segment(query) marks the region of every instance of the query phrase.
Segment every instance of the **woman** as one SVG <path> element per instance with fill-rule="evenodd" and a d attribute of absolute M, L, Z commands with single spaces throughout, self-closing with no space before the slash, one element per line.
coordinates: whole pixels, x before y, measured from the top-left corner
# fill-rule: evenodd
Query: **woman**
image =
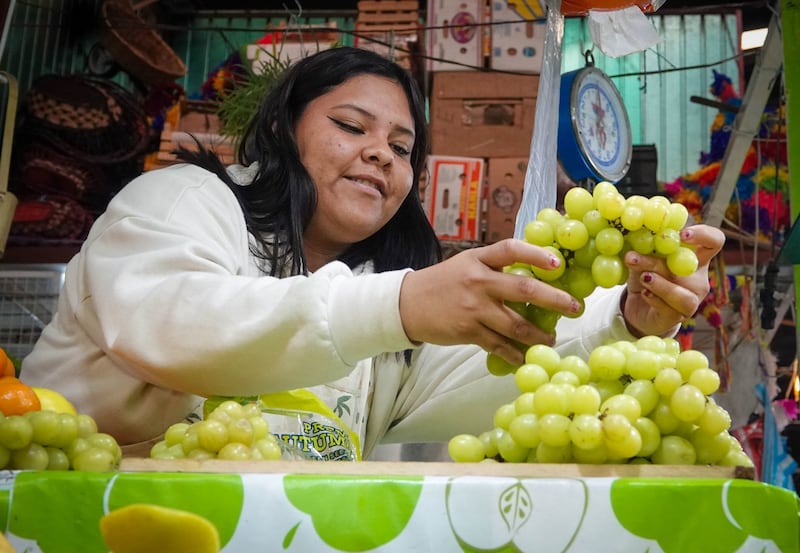
<path fill-rule="evenodd" d="M 356 452 L 327 451 L 322 458 L 366 456 L 379 441 L 437 441 L 490 427 L 495 408 L 519 394 L 511 378 L 492 377 L 486 370 L 486 350 L 519 365 L 524 358 L 517 344 L 551 343 L 555 339 L 504 305 L 504 301 L 527 301 L 568 315 L 579 311 L 578 301 L 541 281 L 501 272 L 514 261 L 550 268 L 557 262 L 543 249 L 514 239 L 466 251 L 440 263 L 440 248 L 419 202 L 418 185 L 428 147 L 423 98 L 406 71 L 376 54 L 357 49 L 339 48 L 314 55 L 293 65 L 267 97 L 243 138 L 238 164 L 225 169 L 209 152 L 183 156 L 190 163 L 147 173 L 132 181 L 113 199 L 68 267 L 57 313 L 22 366 L 23 377 L 28 383 L 57 389 L 126 447 L 128 454 L 145 454 L 168 426 L 200 410 L 205 395 L 240 396 L 304 389 L 303 393 L 274 396 L 275 404 L 302 403 L 350 433 Z M 720 231 L 697 225 L 684 232 L 684 240 L 697 246 L 701 269 L 689 278 L 671 278 L 659 260 L 628 253 L 629 285 L 595 293 L 580 320 L 564 318 L 557 331 L 560 351 L 584 355 L 605 340 L 672 332 L 683 317 L 692 315 L 708 290 L 707 265 L 723 243 Z"/>

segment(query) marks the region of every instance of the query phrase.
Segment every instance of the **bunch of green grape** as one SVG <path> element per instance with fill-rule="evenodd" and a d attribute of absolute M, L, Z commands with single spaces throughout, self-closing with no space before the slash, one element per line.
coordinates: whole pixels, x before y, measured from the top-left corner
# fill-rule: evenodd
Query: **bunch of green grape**
<path fill-rule="evenodd" d="M 681 242 L 680 231 L 688 220 L 688 211 L 682 204 L 672 203 L 664 196 L 645 197 L 636 195 L 625 198 L 610 182 L 597 183 L 592 191 L 579 187 L 570 188 L 564 196 L 564 214 L 552 208 L 543 209 L 524 227 L 524 241 L 547 248 L 560 262 L 559 268 L 545 269 L 525 264 L 517 264 L 504 268 L 507 272 L 536 278 L 565 291 L 582 303 L 597 287 L 609 288 L 627 282 L 628 272 L 623 259 L 625 254 L 632 250 L 644 255 L 656 255 L 664 258 L 667 268 L 676 276 L 689 276 L 698 268 L 698 260 L 693 249 Z M 554 332 L 560 313 L 527 303 L 508 303 L 510 307 L 547 332 Z M 498 375 L 510 374 L 515 369 L 497 355 L 488 354 L 487 367 L 491 373 Z"/>
<path fill-rule="evenodd" d="M 86 414 L 62 413 L 50 410 L 29 411 L 23 415 L 3 416 L 0 412 L 0 469 L 25 470 L 75 470 L 101 472 L 116 470 L 123 455 L 116 440 L 109 434 L 98 432 L 97 424 L 92 417 Z"/>
<path fill-rule="evenodd" d="M 243 404 L 233 400 L 226 400 L 214 408 L 203 420 L 191 423 L 183 422 L 173 424 L 166 431 L 163 439 L 151 448 L 150 457 L 160 459 L 178 459 L 182 458 L 199 459 L 253 460 L 276 460 L 282 457 L 282 449 L 276 437 L 270 433 L 268 421 L 263 418 L 259 404 L 255 402 Z"/>
<path fill-rule="evenodd" d="M 555 349 L 545 345 L 535 345 L 527 349 L 525 363 L 513 374 L 520 394 L 513 402 L 500 406 L 494 414 L 493 429 L 478 436 L 463 434 L 453 437 L 448 444 L 449 455 L 455 462 L 478 462 L 484 460 L 538 463 L 622 464 L 635 463 L 694 465 L 754 466 L 737 439 L 729 433 L 731 422 L 730 414 L 710 396 L 719 389 L 719 374 L 710 367 L 706 355 L 696 350 L 682 350 L 676 339 L 647 336 L 633 342 L 621 341 L 599 346 L 585 359 L 575 355 L 561 357 Z"/>

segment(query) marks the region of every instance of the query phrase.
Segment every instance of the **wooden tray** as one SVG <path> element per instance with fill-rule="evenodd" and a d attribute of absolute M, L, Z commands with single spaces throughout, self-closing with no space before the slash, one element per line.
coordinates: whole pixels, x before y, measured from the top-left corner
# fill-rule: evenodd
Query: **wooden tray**
<path fill-rule="evenodd" d="M 120 471 L 135 472 L 197 472 L 220 473 L 268 473 L 405 476 L 410 475 L 433 476 L 492 476 L 537 478 L 636 477 L 665 478 L 729 478 L 755 479 L 754 469 L 750 467 L 659 465 L 592 465 L 570 464 L 494 463 L 404 462 L 374 462 L 256 461 L 194 460 L 190 459 L 168 460 L 130 457 L 121 459 Z"/>

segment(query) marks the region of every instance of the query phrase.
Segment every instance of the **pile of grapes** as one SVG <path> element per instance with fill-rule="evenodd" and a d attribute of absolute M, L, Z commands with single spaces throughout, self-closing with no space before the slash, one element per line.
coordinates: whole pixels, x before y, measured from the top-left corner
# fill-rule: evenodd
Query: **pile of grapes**
<path fill-rule="evenodd" d="M 171 425 L 166 431 L 163 439 L 151 448 L 150 457 L 160 459 L 178 459 L 182 458 L 199 459 L 253 460 L 276 460 L 282 458 L 282 449 L 276 437 L 269 432 L 269 424 L 262 416 L 260 405 L 254 402 L 243 404 L 233 400 L 226 400 L 221 403 L 202 420 L 191 423 L 182 422 Z"/>
<path fill-rule="evenodd" d="M 475 462 L 493 460 L 510 462 L 599 464 L 642 463 L 682 465 L 754 466 L 740 444 L 728 431 L 731 423 L 730 415 L 710 397 L 719 387 L 720 380 L 703 353 L 695 350 L 682 350 L 676 339 L 647 336 L 633 342 L 620 341 L 596 347 L 586 360 L 574 355 L 561 357 L 557 351 L 547 345 L 534 345 L 526 350 L 525 363 L 515 371 L 514 376 L 520 395 L 511 403 L 500 406 L 494 414 L 493 429 L 478 436 L 464 434 L 453 437 L 448 444 L 449 455 L 455 462 Z"/>
<path fill-rule="evenodd" d="M 29 470 L 76 470 L 102 472 L 114 470 L 118 467 L 122 454 L 119 445 L 111 435 L 99 432 L 96 423 L 92 417 L 86 414 L 62 413 L 50 410 L 32 410 L 20 415 L 0 416 L 0 469 Z"/>

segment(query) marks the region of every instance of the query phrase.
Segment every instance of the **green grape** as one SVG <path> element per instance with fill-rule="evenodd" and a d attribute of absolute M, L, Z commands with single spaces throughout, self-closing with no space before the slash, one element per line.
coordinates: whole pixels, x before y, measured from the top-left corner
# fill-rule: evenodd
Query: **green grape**
<path fill-rule="evenodd" d="M 612 227 L 612 228 L 603 229 L 595 236 L 595 246 L 600 255 L 615 256 L 622 250 L 625 240 L 623 234 L 617 229 Z"/>
<path fill-rule="evenodd" d="M 630 426 L 626 434 L 621 439 L 615 440 L 606 439 L 606 444 L 609 456 L 616 459 L 628 459 L 639 455 L 642 445 L 642 438 L 638 430 L 634 426 Z"/>
<path fill-rule="evenodd" d="M 594 260 L 599 254 L 596 247 L 595 238 L 590 238 L 587 244 L 573 253 L 572 264 L 573 262 L 573 269 L 577 267 L 586 269 L 590 269 Z"/>
<path fill-rule="evenodd" d="M 574 388 L 581 385 L 580 379 L 578 375 L 572 372 L 564 370 L 560 370 L 551 377 L 550 382 L 556 384 L 566 384 Z"/>
<path fill-rule="evenodd" d="M 654 253 L 655 247 L 654 235 L 651 231 L 645 228 L 641 228 L 637 230 L 630 232 L 626 235 L 626 240 L 633 250 L 638 253 L 644 255 L 650 255 Z"/>
<path fill-rule="evenodd" d="M 543 208 L 537 213 L 536 220 L 548 223 L 550 225 L 554 232 L 556 232 L 559 226 L 564 222 L 565 218 L 559 211 L 553 208 Z"/>
<path fill-rule="evenodd" d="M 625 201 L 622 195 L 615 191 L 616 192 L 604 194 L 597 197 L 596 200 L 597 209 L 604 218 L 609 221 L 617 221 L 621 216 L 625 206 Z"/>
<path fill-rule="evenodd" d="M 691 443 L 687 440 L 679 436 L 669 435 L 663 436 L 659 445 L 655 452 L 651 455 L 651 459 L 654 464 L 665 465 L 694 465 L 696 461 L 696 453 Z"/>
<path fill-rule="evenodd" d="M 598 413 L 602 402 L 600 393 L 597 388 L 589 384 L 584 384 L 575 388 L 570 397 L 569 410 L 576 415 L 585 414 L 594 415 Z"/>
<path fill-rule="evenodd" d="M 701 367 L 691 372 L 688 379 L 688 383 L 695 386 L 705 395 L 710 395 L 716 392 L 720 386 L 720 378 L 718 373 L 713 369 L 706 367 Z"/>
<path fill-rule="evenodd" d="M 543 368 L 551 376 L 557 372 L 560 367 L 561 357 L 559 353 L 553 348 L 544 344 L 536 344 L 531 346 L 526 350 L 525 357 L 525 362 L 537 364 Z"/>
<path fill-rule="evenodd" d="M 168 447 L 176 444 L 180 444 L 183 440 L 184 436 L 190 425 L 190 423 L 182 422 L 172 424 L 165 432 L 164 439 Z"/>
<path fill-rule="evenodd" d="M 525 363 L 518 368 L 514 374 L 515 382 L 518 388 L 522 392 L 534 392 L 543 384 L 549 381 L 550 375 L 542 366 L 535 363 Z"/>
<path fill-rule="evenodd" d="M 450 439 L 448 443 L 448 453 L 453 461 L 458 462 L 478 462 L 485 458 L 485 453 L 483 444 L 479 438 L 473 435 L 467 434 L 460 434 Z"/>
<path fill-rule="evenodd" d="M 533 448 L 537 447 L 541 440 L 539 430 L 539 417 L 533 413 L 524 413 L 514 418 L 509 425 L 508 432 L 514 442 L 523 447 L 528 448 Z"/>
<path fill-rule="evenodd" d="M 551 246 L 555 241 L 555 232 L 553 228 L 547 221 L 535 220 L 528 222 L 524 228 L 524 240 L 529 243 L 540 246 Z"/>
<path fill-rule="evenodd" d="M 10 464 L 10 468 L 21 470 L 33 470 L 42 471 L 47 469 L 49 462 L 49 456 L 45 448 L 41 445 L 37 443 L 31 442 L 25 446 L 11 451 Z"/>
<path fill-rule="evenodd" d="M 169 447 L 164 439 L 157 442 L 150 448 L 149 455 L 151 458 L 160 459 L 168 458 L 170 445 Z"/>
<path fill-rule="evenodd" d="M 556 241 L 562 248 L 573 251 L 577 250 L 586 245 L 589 240 L 589 234 L 587 228 L 580 220 L 566 219 L 558 228 L 556 232 Z"/>
<path fill-rule="evenodd" d="M 493 434 L 493 431 L 486 431 L 477 436 L 481 441 L 483 445 L 484 450 L 486 458 L 493 458 L 498 454 L 496 446 L 492 438 Z"/>
<path fill-rule="evenodd" d="M 572 442 L 575 447 L 586 450 L 591 450 L 596 448 L 603 444 L 604 440 L 601 421 L 597 416 L 589 414 L 578 414 L 572 420 L 569 429 L 569 435 Z"/>
<path fill-rule="evenodd" d="M 517 397 L 513 402 L 515 414 L 519 415 L 527 413 L 535 413 L 535 396 L 534 392 L 524 392 Z"/>
<path fill-rule="evenodd" d="M 590 269 L 580 266 L 574 265 L 567 270 L 562 278 L 567 292 L 573 297 L 579 300 L 586 298 L 596 289 L 596 285 Z"/>
<path fill-rule="evenodd" d="M 582 221 L 586 227 L 590 237 L 595 237 L 598 233 L 601 230 L 612 226 L 606 218 L 596 209 L 594 209 L 589 211 L 583 216 Z"/>
<path fill-rule="evenodd" d="M 250 422 L 247 418 L 239 418 L 227 425 L 228 439 L 229 442 L 237 442 L 249 446 L 253 443 L 254 437 L 254 433 L 253 428 Z"/>
<path fill-rule="evenodd" d="M 71 459 L 71 463 L 74 470 L 80 471 L 101 472 L 108 472 L 116 469 L 116 464 L 112 452 L 105 449 L 90 447 L 76 455 Z"/>
<path fill-rule="evenodd" d="M 641 206 L 631 205 L 627 201 L 620 218 L 620 223 L 623 228 L 628 231 L 635 231 L 642 228 L 644 219 L 644 211 Z"/>
<path fill-rule="evenodd" d="M 196 448 L 191 450 L 187 455 L 183 453 L 182 449 L 178 451 L 176 449 L 175 455 L 171 458 L 181 458 L 181 454 L 187 458 L 195 460 L 199 460 L 216 459 L 216 455 L 213 453 L 200 448 Z"/>
<path fill-rule="evenodd" d="M 669 203 L 666 227 L 668 228 L 680 231 L 685 225 L 688 219 L 689 213 L 686 207 L 679 203 Z"/>
<path fill-rule="evenodd" d="M 242 404 L 242 418 L 251 419 L 254 417 L 261 417 L 262 411 L 261 405 L 259 401 L 251 401 L 246 403 Z"/>
<path fill-rule="evenodd" d="M 601 345 L 594 349 L 590 354 L 587 363 L 590 368 L 593 379 L 602 380 L 617 380 L 623 375 L 626 363 L 626 359 L 625 354 L 615 347 L 608 345 Z"/>
<path fill-rule="evenodd" d="M 73 464 L 76 457 L 82 453 L 89 450 L 91 447 L 88 442 L 86 438 L 78 437 L 70 444 L 66 448 L 65 452 L 70 460 L 71 464 Z M 111 455 L 110 451 L 108 455 Z"/>
<path fill-rule="evenodd" d="M 657 449 L 661 439 L 661 433 L 657 424 L 651 419 L 647 417 L 639 417 L 633 424 L 639 433 L 641 438 L 641 446 L 637 455 L 644 457 L 649 457 Z"/>
<path fill-rule="evenodd" d="M 488 372 L 496 376 L 502 376 L 513 373 L 518 368 L 498 355 L 493 353 L 488 353 L 487 355 L 486 364 Z"/>
<path fill-rule="evenodd" d="M 79 430 L 78 421 L 76 415 L 69 413 L 59 413 L 60 423 L 60 431 L 58 435 L 51 445 L 61 449 L 66 449 L 79 435 Z"/>
<path fill-rule="evenodd" d="M 625 373 L 629 375 L 634 379 L 649 380 L 653 379 L 657 376 L 661 369 L 661 361 L 659 355 L 651 351 L 638 349 L 626 355 Z"/>
<path fill-rule="evenodd" d="M 259 408 L 259 413 L 248 417 L 247 419 L 250 423 L 253 430 L 253 441 L 256 441 L 266 437 L 269 433 L 269 424 L 266 419 L 261 416 Z"/>
<path fill-rule="evenodd" d="M 673 338 L 662 338 L 662 341 L 665 347 L 665 353 L 676 358 L 681 351 L 681 347 L 680 343 L 677 339 Z"/>
<path fill-rule="evenodd" d="M 528 321 L 535 325 L 543 331 L 551 334 L 555 334 L 555 329 L 558 321 L 561 317 L 561 314 L 555 311 L 539 307 L 529 303 L 527 307 L 525 317 Z"/>
<path fill-rule="evenodd" d="M 593 380 L 588 383 L 597 390 L 601 398 L 601 403 L 613 395 L 624 393 L 624 387 L 618 378 L 614 380 Z"/>
<path fill-rule="evenodd" d="M 730 450 L 730 444 L 727 431 L 723 431 L 715 434 L 709 434 L 696 430 L 690 434 L 689 440 L 695 450 L 697 464 L 705 464 L 712 465 L 717 464 L 727 455 Z"/>
<path fill-rule="evenodd" d="M 119 462 L 122 456 L 122 452 L 120 447 L 112 435 L 98 432 L 85 438 L 91 448 L 103 449 L 108 451 L 111 453 L 115 463 Z"/>
<path fill-rule="evenodd" d="M 667 347 L 665 341 L 660 337 L 650 335 L 652 336 L 644 336 L 636 340 L 635 345 L 638 349 L 648 351 L 655 353 L 660 353 L 665 352 Z"/>
<path fill-rule="evenodd" d="M 705 354 L 697 350 L 685 350 L 678 355 L 675 368 L 679 371 L 684 381 L 688 381 L 691 373 L 700 368 L 709 368 L 709 361 Z"/>
<path fill-rule="evenodd" d="M 573 446 L 572 451 L 572 455 L 577 463 L 584 464 L 605 464 L 608 460 L 608 450 L 604 441 L 598 447 L 590 449 L 585 449 Z"/>
<path fill-rule="evenodd" d="M 670 407 L 674 415 L 680 420 L 686 422 L 692 422 L 700 418 L 705 409 L 706 401 L 706 397 L 696 386 L 689 384 L 683 384 L 674 392 L 670 398 Z"/>
<path fill-rule="evenodd" d="M 215 419 L 207 419 L 202 421 L 195 423 L 199 447 L 212 452 L 219 452 L 225 445 L 229 443 L 229 437 L 227 425 L 220 421 Z"/>
<path fill-rule="evenodd" d="M 642 415 L 642 408 L 638 401 L 634 396 L 623 393 L 615 395 L 605 400 L 600 407 L 600 412 L 605 416 L 613 414 L 620 414 L 626 417 L 632 423 Z"/>
<path fill-rule="evenodd" d="M 681 245 L 680 235 L 678 231 L 674 229 L 666 228 L 654 234 L 654 249 L 656 253 L 662 256 L 667 256 L 677 252 Z"/>
<path fill-rule="evenodd" d="M 653 232 L 658 232 L 665 228 L 667 223 L 668 205 L 666 205 L 655 197 L 649 198 L 643 209 L 644 213 L 643 224 L 646 228 Z"/>
<path fill-rule="evenodd" d="M 554 446 L 541 442 L 536 449 L 536 462 L 550 464 L 559 464 L 568 463 L 573 460 L 572 453 L 572 448 L 570 444 L 563 446 Z"/>
<path fill-rule="evenodd" d="M 729 430 L 732 421 L 729 413 L 722 407 L 708 400 L 702 415 L 695 422 L 701 432 L 708 434 L 715 434 Z"/>
<path fill-rule="evenodd" d="M 279 460 L 282 456 L 282 450 L 276 438 L 272 435 L 268 435 L 267 437 L 259 439 L 254 443 L 253 448 L 260 450 L 263 460 Z"/>
<path fill-rule="evenodd" d="M 560 250 L 552 246 L 545 246 L 544 248 L 555 258 L 559 261 L 559 265 L 556 267 L 548 269 L 535 266 L 532 266 L 532 271 L 537 278 L 544 281 L 553 281 L 561 277 L 565 272 L 567 264 Z"/>
<path fill-rule="evenodd" d="M 569 431 L 571 423 L 571 419 L 565 415 L 550 413 L 539 417 L 537 425 L 539 437 L 542 443 L 552 446 L 564 446 L 570 444 L 570 435 Z"/>
<path fill-rule="evenodd" d="M 33 429 L 29 420 L 25 417 L 17 415 L 12 415 L 3 418 L 0 422 L 0 445 L 12 450 L 17 449 L 22 449 L 32 442 Z"/>
<path fill-rule="evenodd" d="M 683 378 L 678 370 L 673 368 L 662 368 L 656 375 L 654 379 L 654 387 L 659 394 L 664 397 L 670 397 L 680 385 L 684 383 Z"/>
<path fill-rule="evenodd" d="M 98 428 L 96 422 L 92 417 L 87 414 L 80 414 L 76 415 L 78 426 L 78 433 L 79 437 L 85 437 L 89 436 L 98 432 Z"/>
<path fill-rule="evenodd" d="M 43 446 L 51 446 L 58 442 L 58 438 L 61 432 L 62 424 L 60 414 L 54 411 L 47 410 L 41 411 L 33 411 L 28 413 L 28 419 L 32 429 L 31 441 Z"/>
<path fill-rule="evenodd" d="M 679 426 L 681 422 L 672 411 L 668 400 L 662 398 L 662 399 L 649 415 L 648 415 L 659 428 L 662 435 L 672 434 Z"/>
<path fill-rule="evenodd" d="M 699 262 L 694 251 L 687 247 L 681 246 L 673 253 L 666 257 L 667 268 L 676 276 L 688 276 L 692 274 L 697 270 Z"/>
<path fill-rule="evenodd" d="M 615 256 L 610 256 L 601 254 L 594 259 L 591 269 L 592 276 L 598 286 L 605 288 L 610 288 L 619 284 L 623 276 L 623 264 L 619 257 Z"/>
<path fill-rule="evenodd" d="M 184 454 L 188 456 L 193 450 L 200 448 L 200 445 L 198 429 L 199 427 L 198 423 L 194 423 L 187 430 L 181 442 L 181 447 Z"/>
<path fill-rule="evenodd" d="M 216 407 L 212 413 L 218 414 L 225 413 L 229 415 L 233 419 L 241 419 L 244 415 L 244 409 L 242 404 L 237 401 L 232 400 L 225 400 Z"/>
<path fill-rule="evenodd" d="M 517 414 L 513 402 L 511 403 L 503 404 L 495 410 L 493 421 L 494 426 L 502 429 L 507 430 L 510 423 Z"/>
<path fill-rule="evenodd" d="M 529 449 L 517 443 L 512 437 L 509 432 L 505 431 L 497 437 L 496 444 L 498 453 L 505 461 L 515 463 L 524 462 L 529 454 Z"/>
<path fill-rule="evenodd" d="M 250 460 L 252 456 L 250 447 L 244 444 L 237 442 L 227 442 L 217 453 L 217 459 L 241 461 Z"/>
<path fill-rule="evenodd" d="M 548 414 L 555 414 L 568 415 L 570 411 L 570 395 L 564 386 L 547 382 L 539 387 L 535 393 L 534 409 L 536 414 L 541 416 Z"/>
<path fill-rule="evenodd" d="M 581 220 L 584 215 L 589 211 L 594 208 L 595 202 L 592 193 L 585 189 L 580 187 L 572 187 L 565 193 L 563 201 L 564 209 L 567 216 L 572 219 Z"/>
<path fill-rule="evenodd" d="M 49 470 L 69 470 L 70 466 L 70 461 L 66 454 L 62 449 L 55 447 L 45 447 L 45 450 L 48 456 L 48 463 L 46 469 Z"/>
<path fill-rule="evenodd" d="M 753 467 L 754 465 L 753 461 L 742 451 L 729 451 L 724 458 L 720 460 L 719 465 L 736 467 L 740 466 L 745 467 Z"/>
<path fill-rule="evenodd" d="M 633 343 L 625 340 L 616 340 L 618 341 L 611 342 L 607 344 L 619 350 L 624 353 L 627 359 L 630 355 L 638 350 L 637 346 Z"/>
<path fill-rule="evenodd" d="M 592 192 L 593 196 L 596 200 L 598 196 L 609 193 L 618 193 L 617 189 L 615 185 L 608 181 L 600 181 L 594 185 Z"/>
<path fill-rule="evenodd" d="M 558 371 L 567 371 L 575 374 L 578 378 L 580 384 L 586 384 L 589 380 L 591 376 L 591 370 L 589 367 L 587 362 L 577 355 L 568 355 L 561 358 Z"/>
<path fill-rule="evenodd" d="M 660 400 L 660 396 L 653 382 L 648 379 L 637 379 L 632 381 L 625 387 L 624 394 L 634 397 L 640 406 L 641 414 L 646 417 L 653 410 Z"/>
<path fill-rule="evenodd" d="M 0 445 L 0 469 L 4 469 L 9 465 L 11 456 L 11 450 L 6 447 Z"/>
<path fill-rule="evenodd" d="M 630 430 L 633 426 L 630 420 L 624 415 L 617 413 L 614 413 L 603 416 L 602 421 L 603 433 L 606 443 L 614 441 L 619 441 L 627 439 Z"/>
<path fill-rule="evenodd" d="M 531 278 L 534 276 L 532 271 L 530 265 L 515 264 L 503 268 L 504 273 L 517 275 Z M 251 405 L 258 406 L 254 404 L 248 404 Z"/>

